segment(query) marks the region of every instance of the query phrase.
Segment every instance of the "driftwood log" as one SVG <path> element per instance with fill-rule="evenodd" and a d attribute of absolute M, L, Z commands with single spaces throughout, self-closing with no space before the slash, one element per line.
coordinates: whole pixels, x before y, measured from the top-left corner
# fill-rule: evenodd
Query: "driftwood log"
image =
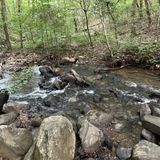
<path fill-rule="evenodd" d="M 91 85 L 82 77 L 78 74 L 75 70 L 71 69 L 70 73 L 75 77 L 76 81 L 76 83 L 82 86 L 83 86 L 87 87 Z"/>
<path fill-rule="evenodd" d="M 98 68 L 93 72 L 98 73 L 106 73 L 112 71 L 116 71 L 124 68 L 128 66 L 129 65 L 124 65 L 124 66 L 113 68 Z"/>

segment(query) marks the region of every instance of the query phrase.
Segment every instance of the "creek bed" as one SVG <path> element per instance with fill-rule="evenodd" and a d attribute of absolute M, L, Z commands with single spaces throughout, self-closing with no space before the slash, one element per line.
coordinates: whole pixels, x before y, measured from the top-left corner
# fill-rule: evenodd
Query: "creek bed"
<path fill-rule="evenodd" d="M 133 147 L 140 139 L 141 130 L 141 126 L 138 113 L 139 107 L 143 104 L 152 102 L 157 103 L 160 101 L 159 97 L 150 97 L 151 92 L 156 94 L 154 95 L 160 95 L 160 77 L 153 75 L 150 71 L 142 70 L 144 69 L 127 68 L 112 72 L 102 74 L 100 78 L 95 78 L 98 76 L 94 74 L 95 66 L 80 65 L 78 66 L 72 66 L 80 75 L 85 76 L 87 80 L 91 81 L 91 86 L 87 88 L 82 88 L 80 87 L 67 85 L 64 89 L 60 90 L 49 91 L 40 89 L 38 84 L 41 78 L 39 70 L 39 67 L 32 67 L 34 73 L 32 77 L 22 89 L 18 92 L 10 95 L 10 100 L 19 101 L 26 101 L 30 102 L 31 106 L 30 112 L 31 116 L 29 117 L 34 117 L 35 113 L 50 115 L 54 113 L 62 111 L 67 112 L 68 115 L 75 119 L 82 114 L 80 109 L 87 105 L 91 106 L 91 109 L 94 109 L 105 112 L 113 116 L 113 120 L 111 126 L 101 128 L 106 135 L 109 134 L 116 141 L 124 146 L 129 147 Z M 0 88 L 9 88 L 15 79 L 13 78 L 11 73 L 5 73 L 4 79 L 0 80 Z M 44 102 L 45 98 L 49 95 L 53 95 L 53 101 L 55 104 L 50 107 L 46 106 Z M 68 72 L 71 68 L 71 66 L 61 68 L 64 72 Z M 53 81 L 59 77 L 55 77 L 48 80 Z"/>

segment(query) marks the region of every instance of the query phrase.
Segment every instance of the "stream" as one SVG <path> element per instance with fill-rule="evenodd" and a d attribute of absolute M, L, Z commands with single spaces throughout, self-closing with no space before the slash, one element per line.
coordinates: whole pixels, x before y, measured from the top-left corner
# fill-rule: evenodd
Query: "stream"
<path fill-rule="evenodd" d="M 139 119 L 138 111 L 140 106 L 146 103 L 150 103 L 157 104 L 160 102 L 160 77 L 156 76 L 149 71 L 148 70 L 131 68 L 126 68 L 112 72 L 101 74 L 103 75 L 97 75 L 94 73 L 95 67 L 93 66 L 82 65 L 76 66 L 66 66 L 61 68 L 64 72 L 68 72 L 72 67 L 78 73 L 92 83 L 89 87 L 82 87 L 71 85 L 67 85 L 64 89 L 60 90 L 45 90 L 39 88 L 39 83 L 42 77 L 40 76 L 39 67 L 31 67 L 34 73 L 32 77 L 23 88 L 16 93 L 11 94 L 9 100 L 18 101 L 28 101 L 31 105 L 30 113 L 30 117 L 34 117 L 34 113 L 39 113 L 43 114 L 48 115 L 59 112 L 64 112 L 68 115 L 74 119 L 82 115 L 84 111 L 87 107 L 101 111 L 112 115 L 113 117 L 110 134 L 116 141 L 121 143 L 126 146 L 133 146 L 139 141 L 141 132 L 141 125 Z M 15 80 L 12 73 L 5 72 L 4 77 L 0 82 L 0 89 L 6 89 L 12 86 Z M 52 77 L 47 81 L 52 82 L 60 78 L 58 77 Z"/>

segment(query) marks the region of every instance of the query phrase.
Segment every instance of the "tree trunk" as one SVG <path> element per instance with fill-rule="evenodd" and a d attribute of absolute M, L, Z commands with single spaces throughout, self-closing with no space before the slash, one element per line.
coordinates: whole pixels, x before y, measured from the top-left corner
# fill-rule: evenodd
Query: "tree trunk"
<path fill-rule="evenodd" d="M 107 9 L 110 16 L 112 20 L 113 24 L 114 31 L 115 35 L 115 39 L 116 39 L 117 46 L 119 46 L 118 38 L 118 34 L 116 22 L 115 17 L 113 15 L 111 9 L 110 11 L 110 7 L 108 3 L 107 5 Z"/>
<path fill-rule="evenodd" d="M 148 24 L 149 28 L 152 22 L 151 17 L 151 13 L 150 12 L 148 0 L 144 0 L 146 9 L 146 12 L 148 20 Z"/>
<path fill-rule="evenodd" d="M 93 47 L 93 44 L 90 32 L 89 26 L 88 13 L 87 14 L 88 11 L 85 0 L 81 0 L 80 2 L 81 8 L 82 8 L 85 15 L 85 21 L 87 29 L 87 32 L 89 40 L 90 46 Z"/>
<path fill-rule="evenodd" d="M 10 50 L 12 49 L 10 40 L 9 35 L 7 23 L 7 14 L 5 0 L 1 0 L 0 3 L 1 1 L 1 12 L 3 24 L 3 28 L 6 40 L 7 49 Z"/>
<path fill-rule="evenodd" d="M 143 18 L 143 0 L 140 0 L 139 10 L 139 14 L 140 18 Z"/>
<path fill-rule="evenodd" d="M 131 15 L 132 22 L 131 23 L 131 37 L 137 36 L 136 35 L 136 27 L 135 20 L 136 16 L 135 18 L 136 12 L 136 8 L 137 0 L 133 0 L 132 4 Z"/>
<path fill-rule="evenodd" d="M 73 20 L 75 31 L 75 33 L 78 33 L 78 29 L 77 18 L 75 17 L 74 16 Z"/>
<path fill-rule="evenodd" d="M 22 0 L 17 0 L 18 11 L 19 25 L 19 31 L 20 43 L 20 47 L 23 48 L 23 35 L 22 26 L 21 13 L 21 6 Z"/>

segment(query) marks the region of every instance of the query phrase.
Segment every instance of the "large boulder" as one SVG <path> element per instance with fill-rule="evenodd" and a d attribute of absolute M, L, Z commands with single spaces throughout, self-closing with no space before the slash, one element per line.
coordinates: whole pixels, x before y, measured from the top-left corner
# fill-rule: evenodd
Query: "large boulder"
<path fill-rule="evenodd" d="M 72 160 L 74 159 L 75 149 L 75 142 L 76 140 L 75 135 L 72 124 L 66 117 L 60 116 L 51 116 L 51 117 L 44 119 L 40 127 L 39 133 L 37 139 L 37 143 L 36 143 L 34 151 L 32 155 L 33 160 L 37 159 L 38 160 Z"/>
<path fill-rule="evenodd" d="M 22 158 L 28 150 L 32 144 L 32 136 L 30 132 L 28 130 L 20 128 L 19 129 L 5 125 L 1 125 L 3 126 L 0 126 L 0 157 L 9 158 L 7 159 L 14 160 L 18 160 Z"/>
<path fill-rule="evenodd" d="M 0 93 L 0 115 L 2 112 L 3 106 L 6 102 L 7 104 L 8 98 L 9 100 L 9 95 L 8 91 L 4 90 L 1 90 Z"/>
<path fill-rule="evenodd" d="M 148 115 L 144 116 L 144 117 L 142 121 L 142 124 L 144 128 L 158 135 L 160 135 L 160 117 L 153 116 L 149 115 Z"/>
<path fill-rule="evenodd" d="M 84 121 L 83 122 L 83 123 L 80 129 L 79 133 L 82 145 L 83 148 L 86 153 L 92 153 L 96 151 L 102 144 L 104 140 L 104 135 L 102 131 L 90 123 L 86 120 Z"/>
<path fill-rule="evenodd" d="M 18 116 L 18 113 L 14 112 L 10 112 L 10 113 L 0 115 L 0 125 L 6 125 L 10 124 L 14 122 Z"/>
<path fill-rule="evenodd" d="M 149 142 L 145 140 L 142 140 L 134 147 L 132 160 L 160 160 L 160 147 L 157 145 L 153 143 Z"/>

